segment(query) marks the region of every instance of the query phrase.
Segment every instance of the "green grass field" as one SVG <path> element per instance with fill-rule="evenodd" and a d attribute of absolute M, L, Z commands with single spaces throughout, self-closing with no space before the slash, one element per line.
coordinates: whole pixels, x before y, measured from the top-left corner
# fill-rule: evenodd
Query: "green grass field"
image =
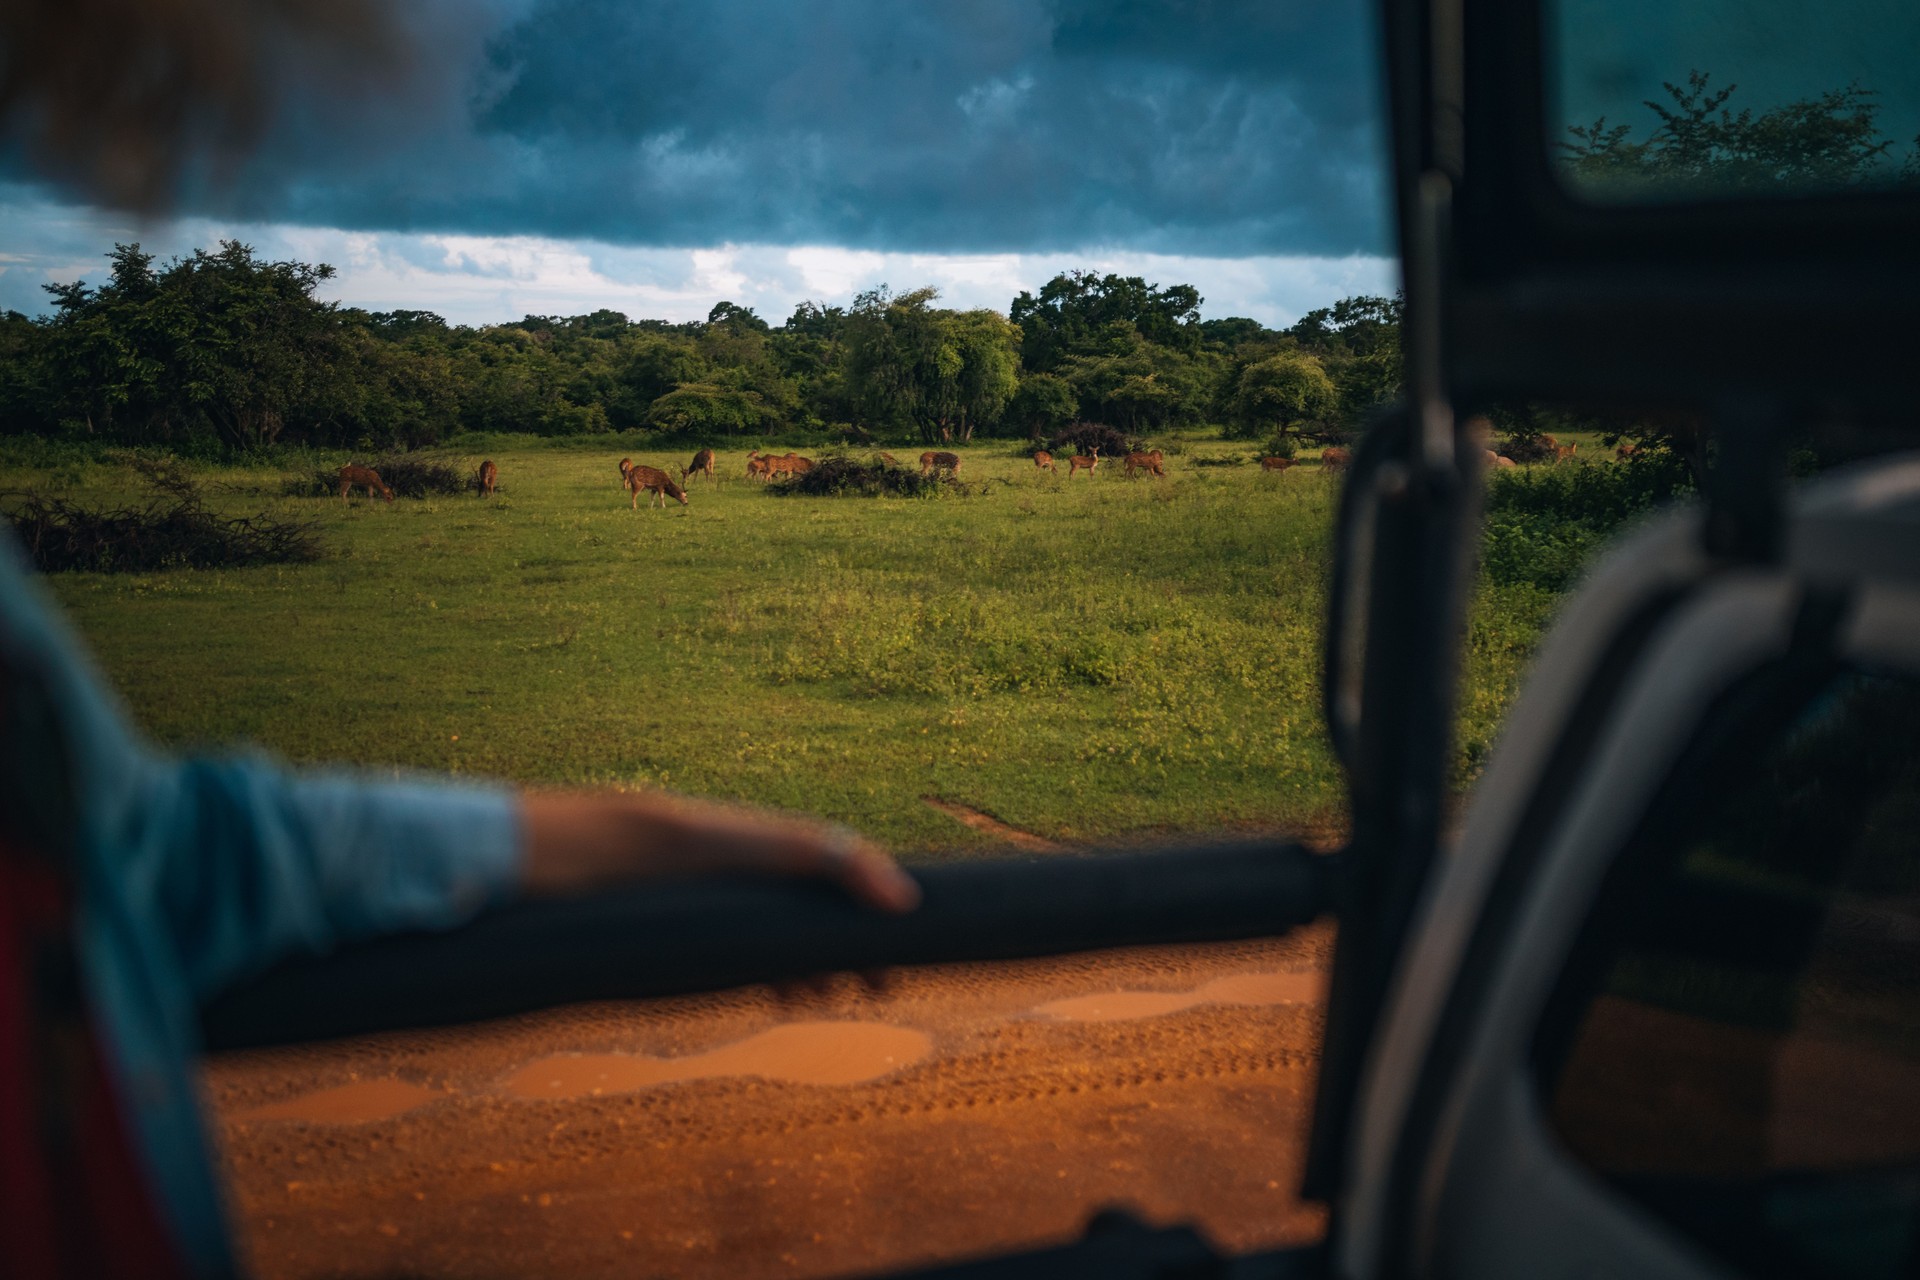
<path fill-rule="evenodd" d="M 1227 828 L 1322 828 L 1341 824 L 1341 787 L 1319 726 L 1318 643 L 1335 485 L 1309 465 L 1271 476 L 1250 465 L 1200 468 L 1202 457 L 1252 457 L 1250 446 L 1208 440 L 1175 444 L 1164 480 L 1044 475 L 1000 442 L 960 450 L 977 495 L 914 500 L 778 497 L 743 478 L 745 451 L 722 452 L 718 486 L 695 482 L 690 506 L 633 511 L 618 484 L 618 457 L 677 468 L 685 454 L 608 442 L 470 442 L 460 456 L 499 462 L 499 495 L 385 503 L 280 496 L 288 470 L 200 468 L 219 509 L 305 515 L 320 524 L 330 555 L 315 565 L 137 575 L 61 575 L 51 581 L 143 726 L 162 742 L 191 749 L 243 740 L 303 762 L 332 759 L 508 778 L 531 785 L 663 786 L 832 816 L 912 854 L 952 855 L 990 842 L 924 802 L 928 796 L 965 805 L 1047 838 L 1083 842 Z M 1462 721 L 1462 782 L 1478 769 L 1553 600 L 1533 591 L 1483 588 L 1473 610 Z M 121 501 L 138 490 L 125 466 L 86 463 L 50 470 L 14 462 L 0 482 L 44 485 L 89 501 Z"/>

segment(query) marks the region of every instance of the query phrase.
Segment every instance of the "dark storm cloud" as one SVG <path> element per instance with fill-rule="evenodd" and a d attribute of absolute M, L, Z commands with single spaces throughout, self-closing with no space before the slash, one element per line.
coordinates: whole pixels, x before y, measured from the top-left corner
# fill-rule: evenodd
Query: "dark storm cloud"
<path fill-rule="evenodd" d="M 806 243 L 934 252 L 1055 250 L 1098 244 L 1184 254 L 1341 254 L 1386 248 L 1377 80 L 1365 0 L 994 0 L 933 4 L 848 0 L 768 3 L 745 0 L 544 0 L 512 10 L 448 7 L 424 21 L 440 70 L 410 91 L 404 112 L 365 103 L 292 105 L 267 146 L 232 188 L 189 200 L 197 210 L 358 228 L 589 237 L 625 244 Z"/>

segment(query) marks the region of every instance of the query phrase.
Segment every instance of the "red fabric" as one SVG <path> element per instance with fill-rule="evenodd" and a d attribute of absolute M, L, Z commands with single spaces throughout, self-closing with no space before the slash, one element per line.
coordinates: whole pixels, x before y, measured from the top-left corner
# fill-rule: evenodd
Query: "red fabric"
<path fill-rule="evenodd" d="M 136 1161 L 81 998 L 70 927 L 71 904 L 55 864 L 0 831 L 0 1254 L 8 1280 L 118 1280 L 123 1277 L 176 1278 L 184 1274 Z"/>

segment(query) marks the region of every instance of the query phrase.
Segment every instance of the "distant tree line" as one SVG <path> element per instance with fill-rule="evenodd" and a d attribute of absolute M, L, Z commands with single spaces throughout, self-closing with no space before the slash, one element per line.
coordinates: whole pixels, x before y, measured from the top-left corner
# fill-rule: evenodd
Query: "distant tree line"
<path fill-rule="evenodd" d="M 701 323 L 634 320 L 614 310 L 479 326 L 452 325 L 429 311 L 368 312 L 315 298 L 331 267 L 260 259 L 248 245 L 232 241 L 162 264 L 136 244 L 115 246 L 105 283 L 52 285 L 49 314 L 0 316 L 0 430 L 192 451 L 252 451 L 284 442 L 381 450 L 429 445 L 464 431 L 572 435 L 645 429 L 704 442 L 790 431 L 834 432 L 852 440 L 968 440 L 980 436 L 1046 437 L 1077 420 L 1103 421 L 1135 436 L 1211 423 L 1249 439 L 1342 434 L 1398 392 L 1400 302 L 1378 297 L 1347 298 L 1280 331 L 1246 318 L 1200 319 L 1201 296 L 1190 285 L 1154 286 L 1140 278 L 1072 271 L 1014 299 L 1008 312 L 940 308 L 936 289 L 866 291 L 844 306 L 805 302 L 780 326 L 722 300 Z"/>

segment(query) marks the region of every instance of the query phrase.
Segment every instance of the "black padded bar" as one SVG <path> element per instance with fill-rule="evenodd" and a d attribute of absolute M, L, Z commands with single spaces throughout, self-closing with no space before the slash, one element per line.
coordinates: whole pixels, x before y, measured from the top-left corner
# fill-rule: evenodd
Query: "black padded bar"
<path fill-rule="evenodd" d="M 574 1002 L 687 994 L 838 971 L 1061 954 L 1129 945 L 1214 941 L 1281 934 L 1322 914 L 1331 859 L 1291 845 L 1260 842 L 1138 854 L 987 860 L 912 868 L 926 895 L 919 910 L 902 917 L 861 908 L 823 882 L 715 880 L 638 887 L 581 898 L 524 902 L 495 910 L 454 931 L 396 936 L 353 946 L 327 957 L 293 961 L 232 987 L 202 1010 L 204 1042 L 214 1050 L 304 1042 L 402 1028 L 462 1023 Z"/>

